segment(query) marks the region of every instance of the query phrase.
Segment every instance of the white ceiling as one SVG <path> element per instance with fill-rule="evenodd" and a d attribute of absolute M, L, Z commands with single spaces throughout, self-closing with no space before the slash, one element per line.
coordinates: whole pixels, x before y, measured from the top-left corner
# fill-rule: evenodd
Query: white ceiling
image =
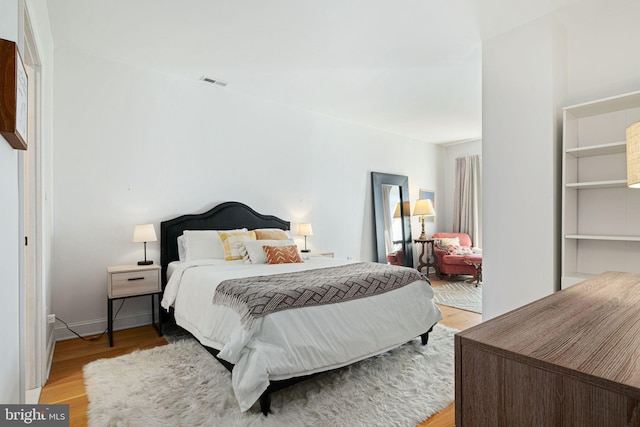
<path fill-rule="evenodd" d="M 183 78 L 196 80 L 206 76 L 228 82 L 229 86 L 219 89 L 267 99 L 428 142 L 441 143 L 481 138 L 481 40 L 492 36 L 554 11 L 566 20 L 588 19 L 588 15 L 576 13 L 577 8 L 600 12 L 603 4 L 636 0 L 518 0 L 270 0 L 56 0 L 47 2 L 55 47 L 72 49 L 113 60 L 153 69 Z"/>

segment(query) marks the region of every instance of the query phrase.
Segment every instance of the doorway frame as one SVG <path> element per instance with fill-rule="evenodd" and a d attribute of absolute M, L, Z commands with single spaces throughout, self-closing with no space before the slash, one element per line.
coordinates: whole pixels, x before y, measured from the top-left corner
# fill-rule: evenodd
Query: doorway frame
<path fill-rule="evenodd" d="M 41 57 L 26 3 L 24 13 L 24 51 L 23 56 L 29 79 L 28 102 L 28 149 L 19 156 L 19 165 L 21 185 L 21 231 L 24 238 L 21 254 L 22 258 L 21 269 L 21 306 L 23 310 L 21 339 L 23 351 L 21 377 L 21 390 L 25 403 L 33 404 L 38 403 L 41 390 L 47 379 L 50 364 L 47 349 L 46 295 L 43 277 L 44 266 L 43 247 L 43 209 L 44 203 L 41 142 L 42 138 L 43 105 L 42 100 L 42 74 Z"/>

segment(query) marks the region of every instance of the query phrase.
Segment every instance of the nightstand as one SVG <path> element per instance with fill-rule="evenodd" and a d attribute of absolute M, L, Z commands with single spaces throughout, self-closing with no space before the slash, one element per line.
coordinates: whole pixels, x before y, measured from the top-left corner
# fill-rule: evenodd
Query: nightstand
<path fill-rule="evenodd" d="M 157 265 L 124 265 L 120 266 L 112 266 L 107 268 L 108 319 L 108 326 L 109 346 L 113 347 L 113 301 L 115 300 L 141 296 L 151 296 L 152 320 L 152 324 L 160 336 L 162 336 L 162 331 L 160 311 L 160 298 L 162 291 L 161 287 L 160 274 L 161 267 Z M 157 295 L 158 301 L 158 323 L 155 322 L 155 303 L 154 299 Z"/>

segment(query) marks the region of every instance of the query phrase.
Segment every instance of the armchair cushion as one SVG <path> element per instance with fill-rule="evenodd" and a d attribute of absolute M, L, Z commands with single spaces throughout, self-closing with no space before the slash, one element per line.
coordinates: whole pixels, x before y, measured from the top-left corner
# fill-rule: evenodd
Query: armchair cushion
<path fill-rule="evenodd" d="M 444 255 L 443 260 L 442 258 L 442 263 L 445 267 L 458 266 L 468 267 L 469 266 L 466 262 L 465 264 L 464 256 L 456 255 Z M 456 273 L 447 273 L 450 274 L 458 274 Z M 461 274 L 468 274 L 466 273 L 458 273 Z"/>

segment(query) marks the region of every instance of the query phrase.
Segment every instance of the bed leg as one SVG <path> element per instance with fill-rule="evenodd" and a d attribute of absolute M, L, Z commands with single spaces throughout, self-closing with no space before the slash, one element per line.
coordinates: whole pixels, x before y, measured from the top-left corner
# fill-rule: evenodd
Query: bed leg
<path fill-rule="evenodd" d="M 260 396 L 259 400 L 260 404 L 261 411 L 266 417 L 270 411 L 271 399 L 270 393 L 266 391 Z"/>
<path fill-rule="evenodd" d="M 423 346 L 428 344 L 429 333 L 432 331 L 433 327 L 431 327 L 428 331 L 420 336 L 421 338 L 421 342 Z"/>

